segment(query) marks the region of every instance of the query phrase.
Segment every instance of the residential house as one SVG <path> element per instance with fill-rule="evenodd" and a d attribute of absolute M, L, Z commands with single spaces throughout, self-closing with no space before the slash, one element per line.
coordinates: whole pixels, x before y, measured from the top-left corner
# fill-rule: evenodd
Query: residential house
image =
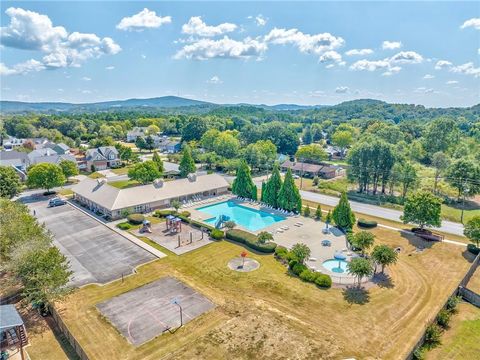
<path fill-rule="evenodd" d="M 22 139 L 11 136 L 8 136 L 7 138 L 3 140 L 3 149 L 6 151 L 11 151 L 18 147 L 24 146 L 23 145 L 26 139 Z"/>
<path fill-rule="evenodd" d="M 118 166 L 121 164 L 121 160 L 119 158 L 119 154 L 117 150 L 114 146 L 106 146 L 93 149 L 88 149 L 85 154 L 87 170 L 95 169 L 95 171 L 100 170 L 104 170 L 108 168 Z"/>
<path fill-rule="evenodd" d="M 47 148 L 40 149 L 34 150 L 27 155 L 28 159 L 28 166 L 35 165 L 41 163 L 46 163 L 59 164 L 63 160 L 67 160 L 76 163 L 75 157 L 69 153 L 65 154 L 59 154 L 54 150 L 47 147 Z"/>
<path fill-rule="evenodd" d="M 344 174 L 344 169 L 337 165 L 327 164 L 323 163 L 319 164 L 314 164 L 302 162 L 296 162 L 288 160 L 281 164 L 281 169 L 284 171 L 290 169 L 294 173 L 306 177 L 310 177 L 312 178 L 316 176 L 326 179 L 330 179 Z"/>
<path fill-rule="evenodd" d="M 133 129 L 128 131 L 127 134 L 127 142 L 134 142 L 136 141 L 138 137 L 145 137 L 147 132 L 147 128 L 145 127 L 134 127 Z"/>
<path fill-rule="evenodd" d="M 70 147 L 63 143 L 59 143 L 57 144 L 53 143 L 49 143 L 44 146 L 52 149 L 58 153 L 56 154 L 69 154 L 70 152 Z"/>
<path fill-rule="evenodd" d="M 162 152 L 167 153 L 171 153 L 171 154 L 179 152 L 181 149 L 181 143 L 178 141 L 171 140 L 167 137 L 164 136 L 158 146 L 158 149 Z"/>
<path fill-rule="evenodd" d="M 10 166 L 14 168 L 20 176 L 22 180 L 26 180 L 26 170 L 28 166 L 28 157 L 26 152 L 20 152 L 13 150 L 9 151 L 0 151 L 0 166 Z"/>

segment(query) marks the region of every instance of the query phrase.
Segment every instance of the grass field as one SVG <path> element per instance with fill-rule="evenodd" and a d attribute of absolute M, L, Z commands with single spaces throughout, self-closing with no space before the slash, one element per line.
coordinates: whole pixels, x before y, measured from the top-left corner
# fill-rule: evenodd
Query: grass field
<path fill-rule="evenodd" d="M 91 358 L 152 359 L 165 358 L 169 359 L 272 358 L 333 359 L 345 357 L 395 359 L 403 357 L 423 331 L 423 326 L 444 302 L 468 268 L 470 257 L 458 246 L 446 244 L 427 244 L 414 237 L 378 227 L 373 230 L 379 242 L 402 248 L 399 261 L 391 270 L 391 283 L 375 286 L 362 293 L 337 288 L 324 291 L 290 276 L 284 267 L 270 255 L 257 255 L 248 250 L 249 255 L 261 263 L 260 269 L 251 273 L 237 273 L 229 270 L 226 265 L 230 259 L 237 256 L 245 248 L 225 241 L 215 243 L 179 257 L 168 252 L 169 256 L 140 267 L 137 274 L 101 287 L 92 285 L 78 290 L 59 306 L 63 319 Z M 167 275 L 174 276 L 212 300 L 218 306 L 214 310 L 194 320 L 174 334 L 167 333 L 137 348 L 130 345 L 95 309 L 95 304 Z M 430 247 L 421 253 L 415 253 L 415 245 Z"/>
<path fill-rule="evenodd" d="M 426 353 L 426 359 L 444 359 L 473 360 L 479 358 L 480 350 L 480 309 L 468 303 L 460 303 L 458 307 L 458 312 L 452 318 L 449 329 L 443 333 L 441 340 L 442 344 L 438 347 Z"/>
<path fill-rule="evenodd" d="M 128 174 L 128 170 L 131 168 L 127 166 L 119 168 L 111 169 L 110 169 L 112 172 L 118 175 L 124 175 Z"/>
<path fill-rule="evenodd" d="M 475 272 L 471 278 L 467 285 L 467 288 L 479 294 L 480 294 L 480 267 L 477 267 L 476 271 Z"/>

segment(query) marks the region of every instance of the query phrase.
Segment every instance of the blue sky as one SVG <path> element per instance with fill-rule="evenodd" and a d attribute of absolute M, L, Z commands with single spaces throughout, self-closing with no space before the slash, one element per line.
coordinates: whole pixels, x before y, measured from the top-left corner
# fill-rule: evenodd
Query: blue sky
<path fill-rule="evenodd" d="M 480 101 L 480 6 L 478 2 L 205 2 L 143 2 L 109 1 L 105 2 L 1 1 L 1 100 L 90 102 L 108 100 L 176 95 L 220 103 L 262 103 L 333 104 L 357 98 L 374 98 L 390 102 L 422 104 L 428 106 L 470 106 Z"/>

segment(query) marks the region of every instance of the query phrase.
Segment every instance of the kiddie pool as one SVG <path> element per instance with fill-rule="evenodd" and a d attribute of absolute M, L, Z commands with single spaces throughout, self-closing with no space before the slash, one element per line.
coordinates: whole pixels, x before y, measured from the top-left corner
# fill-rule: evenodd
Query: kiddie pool
<path fill-rule="evenodd" d="M 347 266 L 348 262 L 344 260 L 336 259 L 328 259 L 322 263 L 322 266 L 328 270 L 335 273 L 346 273 L 347 271 Z"/>

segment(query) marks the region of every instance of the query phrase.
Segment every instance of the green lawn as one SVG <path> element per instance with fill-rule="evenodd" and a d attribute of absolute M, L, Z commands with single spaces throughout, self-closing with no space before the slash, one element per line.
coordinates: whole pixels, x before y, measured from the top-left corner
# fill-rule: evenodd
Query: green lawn
<path fill-rule="evenodd" d="M 94 172 L 90 174 L 87 176 L 93 179 L 101 178 L 106 177 L 102 174 L 97 172 Z"/>
<path fill-rule="evenodd" d="M 461 210 L 457 208 L 456 208 L 443 204 L 442 207 L 442 215 L 443 219 L 453 221 L 460 222 L 461 214 Z M 475 216 L 480 216 L 480 207 L 479 209 L 471 210 L 465 210 L 464 213 L 464 223 L 468 221 L 470 219 Z"/>
<path fill-rule="evenodd" d="M 77 290 L 58 306 L 65 323 L 91 358 L 154 359 L 218 359 L 233 358 L 238 359 L 269 358 L 373 358 L 394 359 L 403 358 L 422 331 L 422 326 L 444 302 L 468 267 L 460 247 L 447 244 L 435 244 L 420 254 L 414 252 L 419 240 L 414 237 L 386 229 L 372 229 L 378 242 L 402 248 L 398 263 L 391 268 L 391 286 L 371 287 L 360 305 L 344 289 L 321 290 L 290 275 L 284 266 L 271 255 L 260 255 L 248 249 L 248 255 L 261 263 L 260 269 L 250 273 L 238 273 L 228 269 L 227 262 L 237 256 L 246 248 L 227 241 L 219 241 L 181 256 L 171 255 L 140 267 L 135 274 L 103 286 L 91 285 Z M 189 323 L 174 334 L 166 333 L 138 347 L 132 347 L 98 311 L 95 306 L 100 302 L 155 280 L 164 276 L 174 276 L 204 295 L 216 304 L 215 309 Z M 446 263 L 450 267 L 448 272 L 443 271 Z M 94 333 L 103 335 L 100 337 L 91 337 Z"/>
<path fill-rule="evenodd" d="M 130 180 L 122 180 L 113 182 L 109 182 L 108 184 L 114 187 L 121 189 L 132 187 L 140 185 L 141 184 L 137 181 L 128 179 Z"/>
<path fill-rule="evenodd" d="M 480 309 L 468 303 L 461 303 L 458 307 L 458 313 L 453 316 L 448 330 L 443 333 L 441 340 L 442 344 L 438 347 L 426 353 L 426 359 L 473 359 L 478 359 L 480 352 Z"/>
<path fill-rule="evenodd" d="M 111 169 L 112 172 L 118 175 L 123 175 L 127 174 L 129 169 L 131 169 L 127 166 L 120 168 Z"/>

